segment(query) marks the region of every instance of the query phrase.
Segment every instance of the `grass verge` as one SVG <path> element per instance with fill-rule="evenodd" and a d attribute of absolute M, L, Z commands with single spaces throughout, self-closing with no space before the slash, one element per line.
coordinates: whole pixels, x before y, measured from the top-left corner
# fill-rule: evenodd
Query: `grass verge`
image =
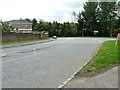
<path fill-rule="evenodd" d="M 20 44 L 30 42 L 35 42 L 45 40 L 49 40 L 47 39 L 41 39 L 37 40 L 22 40 L 16 41 L 4 42 L 0 43 L 0 45 L 5 45 L 16 44 Z"/>
<path fill-rule="evenodd" d="M 120 53 L 120 42 L 119 40 L 118 44 L 115 45 L 116 41 L 110 40 L 112 41 L 108 41 L 104 42 L 96 56 L 93 57 L 87 65 L 82 68 L 76 76 L 77 77 L 91 77 L 95 75 L 97 75 L 102 72 L 105 71 L 107 70 L 105 69 L 108 69 L 114 66 L 119 64 L 120 60 L 119 56 L 118 56 Z"/>

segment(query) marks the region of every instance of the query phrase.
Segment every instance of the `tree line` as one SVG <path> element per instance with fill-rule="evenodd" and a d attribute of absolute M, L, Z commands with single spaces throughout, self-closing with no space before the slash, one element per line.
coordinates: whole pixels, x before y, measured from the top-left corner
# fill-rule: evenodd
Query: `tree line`
<path fill-rule="evenodd" d="M 81 28 L 80 32 L 83 36 L 85 34 L 93 36 L 93 34 L 95 34 L 94 31 L 98 31 L 98 33 L 96 35 L 101 36 L 105 36 L 109 37 L 108 36 L 112 37 L 113 36 L 117 36 L 115 35 L 119 32 L 120 28 L 120 16 L 118 14 L 118 9 L 120 9 L 120 1 L 118 2 L 115 0 L 114 1 L 114 2 L 88 2 L 85 3 L 83 9 L 84 7 L 84 11 L 81 11 L 79 14 L 78 23 Z"/>
<path fill-rule="evenodd" d="M 83 8 L 85 9 L 78 14 L 77 15 L 74 11 L 73 14 L 71 15 L 73 15 L 75 20 L 72 22 L 68 22 L 60 23 L 56 21 L 50 22 L 46 22 L 43 20 L 39 20 L 38 22 L 35 18 L 31 20 L 27 18 L 26 20 L 33 23 L 32 26 L 33 32 L 47 31 L 49 32 L 49 36 L 52 37 L 54 35 L 58 36 L 59 37 L 68 37 L 85 36 L 97 36 L 112 37 L 117 35 L 117 34 L 120 30 L 120 15 L 118 15 L 118 9 L 120 9 L 120 1 L 118 2 L 115 0 L 113 1 L 115 2 L 85 2 Z M 0 24 L 1 27 L 2 25 L 2 31 L 4 32 L 8 32 L 12 29 L 7 22 L 2 22 L 2 24 Z M 77 22 L 74 22 L 75 21 Z"/>
<path fill-rule="evenodd" d="M 33 31 L 37 32 L 41 31 L 45 30 L 43 31 L 48 31 L 49 33 L 50 38 L 51 36 L 55 35 L 59 37 L 69 37 L 72 36 L 70 37 L 76 36 L 77 30 L 76 24 L 74 23 L 67 22 L 61 23 L 60 23 L 56 21 L 50 22 L 46 22 L 42 20 L 40 20 L 37 24 L 37 20 L 35 19 L 32 20 L 33 26 Z"/>

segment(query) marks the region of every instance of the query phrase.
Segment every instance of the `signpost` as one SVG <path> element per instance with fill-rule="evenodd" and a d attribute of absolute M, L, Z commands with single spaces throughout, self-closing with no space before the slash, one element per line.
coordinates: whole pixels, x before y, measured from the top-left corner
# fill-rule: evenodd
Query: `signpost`
<path fill-rule="evenodd" d="M 117 34 L 117 39 L 115 45 L 117 45 L 120 39 L 120 33 Z"/>
<path fill-rule="evenodd" d="M 94 31 L 94 36 L 98 34 L 97 33 L 100 31 Z"/>
<path fill-rule="evenodd" d="M 118 33 L 117 38 L 117 40 L 120 40 L 120 33 Z"/>

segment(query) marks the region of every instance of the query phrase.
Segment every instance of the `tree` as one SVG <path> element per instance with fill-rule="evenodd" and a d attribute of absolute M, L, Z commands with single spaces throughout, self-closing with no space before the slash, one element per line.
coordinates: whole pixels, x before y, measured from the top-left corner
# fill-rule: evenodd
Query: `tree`
<path fill-rule="evenodd" d="M 0 34 L 2 31 L 2 19 L 0 22 Z"/>
<path fill-rule="evenodd" d="M 2 32 L 10 32 L 12 28 L 10 26 L 8 22 L 2 22 Z"/>
<path fill-rule="evenodd" d="M 52 24 L 52 35 L 60 36 L 60 23 L 59 23 L 56 21 L 55 20 Z"/>
<path fill-rule="evenodd" d="M 99 1 L 101 2 L 86 2 L 84 5 L 84 11 L 82 12 L 81 13 L 83 17 L 83 26 L 85 27 L 88 34 L 89 35 L 93 35 L 93 31 L 95 30 L 99 31 L 98 35 L 105 36 L 113 36 L 114 28 L 115 30 L 116 21 L 116 17 L 117 13 L 115 12 L 116 8 L 116 0 L 111 1 L 113 2 L 107 1 L 109 2 L 103 2 L 100 0 Z M 78 18 L 79 21 L 78 22 L 79 24 L 81 20 L 82 23 L 82 20 L 79 16 L 79 20 Z M 84 24 L 85 22 L 85 26 Z"/>
<path fill-rule="evenodd" d="M 86 29 L 89 33 L 89 36 L 91 32 L 92 34 L 95 29 L 96 31 L 96 26 L 97 28 L 96 23 L 97 15 L 96 17 L 97 13 L 98 2 L 97 1 L 95 2 L 86 2 L 84 5 L 84 11 L 82 13 L 83 19 L 84 17 L 83 22 L 85 21 L 86 26 L 85 24 Z M 81 20 L 82 20 L 82 19 L 81 18 Z M 84 24 L 83 23 L 83 25 L 84 25 Z"/>
<path fill-rule="evenodd" d="M 77 25 L 74 23 L 69 23 L 69 28 L 68 33 L 69 31 L 68 35 L 72 37 L 75 37 L 77 34 Z"/>
<path fill-rule="evenodd" d="M 77 31 L 77 36 L 81 36 L 79 35 L 84 36 L 83 34 L 85 33 L 83 33 L 84 27 L 84 19 L 82 15 L 83 15 L 83 12 L 81 12 L 80 14 L 79 12 L 78 18 Z"/>
<path fill-rule="evenodd" d="M 118 32 L 120 33 L 120 0 L 117 4 L 118 15 L 117 16 L 117 24 L 116 24 Z"/>
<path fill-rule="evenodd" d="M 99 14 L 101 26 L 103 31 L 101 32 L 103 32 L 103 36 L 112 36 L 112 33 L 115 22 L 116 13 L 115 12 L 116 4 L 116 0 L 113 1 L 115 2 L 99 2 L 100 11 L 98 12 L 101 14 Z"/>
<path fill-rule="evenodd" d="M 48 22 L 48 27 L 49 29 L 48 30 L 50 38 L 52 35 L 51 35 L 52 23 L 50 22 Z"/>
<path fill-rule="evenodd" d="M 76 23 L 76 14 L 77 16 L 76 12 L 73 11 L 72 13 L 73 17 L 73 22 Z"/>
<path fill-rule="evenodd" d="M 60 36 L 64 37 L 65 35 L 65 21 L 63 24 L 62 23 L 60 28 L 61 28 Z"/>
<path fill-rule="evenodd" d="M 118 17 L 117 22 L 117 27 L 119 34 L 120 32 L 120 17 Z"/>
<path fill-rule="evenodd" d="M 29 22 L 33 22 L 28 18 L 24 19 Z"/>
<path fill-rule="evenodd" d="M 32 27 L 33 31 L 37 31 L 37 27 L 36 29 L 37 25 L 37 20 L 34 18 L 32 21 Z"/>

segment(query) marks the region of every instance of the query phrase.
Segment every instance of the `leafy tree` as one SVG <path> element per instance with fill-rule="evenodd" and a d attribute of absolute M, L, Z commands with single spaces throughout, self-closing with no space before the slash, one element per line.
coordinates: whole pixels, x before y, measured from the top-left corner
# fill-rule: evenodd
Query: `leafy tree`
<path fill-rule="evenodd" d="M 8 22 L 2 22 L 2 32 L 10 32 L 11 30 L 11 28 Z"/>
<path fill-rule="evenodd" d="M 81 12 L 80 14 L 79 12 L 78 18 L 77 31 L 77 36 L 83 36 L 83 34 L 84 24 L 83 26 L 84 22 L 83 23 L 84 19 L 82 15 L 83 15 L 83 12 Z"/>
<path fill-rule="evenodd" d="M 60 36 L 65 37 L 65 23 L 61 24 L 61 29 Z"/>
<path fill-rule="evenodd" d="M 39 23 L 36 24 L 36 31 L 40 32 L 41 31 L 49 31 L 50 28 L 51 30 L 51 23 L 49 22 L 45 22 L 44 20 L 40 20 Z"/>
<path fill-rule="evenodd" d="M 83 23 L 85 20 L 85 22 L 86 26 L 85 26 L 88 32 L 94 33 L 92 32 L 97 29 L 95 28 L 98 26 L 96 26 L 97 12 L 98 2 L 97 1 L 95 2 L 86 2 L 84 5 L 84 11 L 82 13 L 83 19 L 81 19 Z M 84 25 L 85 24 L 83 24 L 83 25 Z"/>
<path fill-rule="evenodd" d="M 73 11 L 72 13 L 73 17 L 73 22 L 76 23 L 76 18 L 77 20 L 76 15 L 77 15 L 76 12 Z"/>
<path fill-rule="evenodd" d="M 63 37 L 67 37 L 72 36 L 72 37 L 77 35 L 77 25 L 74 23 L 64 22 L 61 27 L 61 34 Z"/>
<path fill-rule="evenodd" d="M 56 21 L 55 20 L 52 24 L 52 35 L 57 35 L 58 37 L 60 33 L 59 30 L 60 24 Z"/>
<path fill-rule="evenodd" d="M 48 27 L 49 29 L 48 30 L 50 38 L 52 36 L 51 33 L 52 27 L 52 23 L 50 22 L 48 22 Z"/>
<path fill-rule="evenodd" d="M 78 24 L 82 26 L 82 20 L 83 22 L 83 27 L 87 29 L 87 31 L 86 29 L 87 35 L 93 35 L 93 31 L 96 30 L 100 31 L 99 32 L 99 35 L 102 36 L 113 36 L 114 30 L 115 30 L 116 22 L 116 15 L 117 15 L 115 11 L 116 9 L 116 4 L 117 6 L 116 0 L 111 1 L 113 2 L 107 1 L 109 2 L 104 2 L 100 0 L 99 1 L 101 2 L 86 2 L 84 5 L 84 10 L 85 11 L 81 12 L 81 14 L 83 18 L 82 19 L 79 15 Z M 119 18 L 118 21 L 119 23 Z M 85 22 L 85 26 L 84 24 Z M 83 35 L 83 32 L 82 33 Z"/>
<path fill-rule="evenodd" d="M 118 29 L 119 34 L 120 32 L 120 17 L 118 17 L 117 23 Z"/>
<path fill-rule="evenodd" d="M 77 34 L 77 25 L 74 23 L 70 23 L 69 28 L 69 32 L 68 30 L 69 34 L 68 35 L 72 37 L 75 37 Z"/>
<path fill-rule="evenodd" d="M 117 22 L 116 23 L 118 24 L 116 24 L 118 32 L 120 33 L 120 0 L 117 4 L 118 15 L 117 18 Z"/>
<path fill-rule="evenodd" d="M 33 31 L 37 31 L 37 20 L 34 18 L 32 21 L 32 29 Z"/>
<path fill-rule="evenodd" d="M 33 22 L 28 18 L 24 19 L 29 22 Z"/>
<path fill-rule="evenodd" d="M 50 24 L 51 27 L 49 31 L 50 36 L 56 35 L 57 36 L 63 37 L 76 36 L 77 31 L 77 27 L 76 24 L 67 22 L 62 23 L 58 23 L 57 21 L 52 22 L 54 23 L 50 23 L 51 25 Z"/>
<path fill-rule="evenodd" d="M 100 12 L 99 16 L 100 14 L 99 18 L 100 16 L 100 21 L 103 32 L 102 30 L 103 33 L 103 36 L 112 36 L 112 33 L 115 22 L 116 13 L 115 12 L 116 4 L 116 0 L 113 1 L 115 2 L 99 2 L 100 11 L 99 14 Z"/>
<path fill-rule="evenodd" d="M 2 21 L 0 21 L 0 34 L 2 31 Z"/>

